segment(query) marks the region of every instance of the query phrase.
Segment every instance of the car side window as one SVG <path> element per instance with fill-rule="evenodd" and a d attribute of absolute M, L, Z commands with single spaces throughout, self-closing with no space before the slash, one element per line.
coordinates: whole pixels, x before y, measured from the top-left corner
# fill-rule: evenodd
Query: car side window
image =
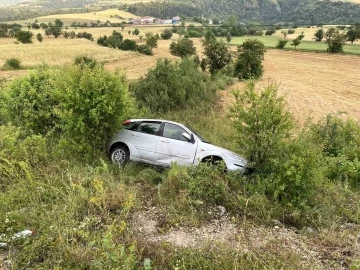
<path fill-rule="evenodd" d="M 158 135 L 158 132 L 160 128 L 161 124 L 160 122 L 143 122 L 138 125 L 137 130 L 139 132 L 154 135 Z"/>
<path fill-rule="evenodd" d="M 176 125 L 169 123 L 165 123 L 163 134 L 163 138 L 164 137 L 177 140 L 186 141 L 188 140 L 181 135 L 184 133 L 189 133 L 182 128 Z"/>

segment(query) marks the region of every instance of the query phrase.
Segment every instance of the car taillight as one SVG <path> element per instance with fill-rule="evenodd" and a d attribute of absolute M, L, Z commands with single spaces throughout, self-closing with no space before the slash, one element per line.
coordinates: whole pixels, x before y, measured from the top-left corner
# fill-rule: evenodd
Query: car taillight
<path fill-rule="evenodd" d="M 127 125 L 131 123 L 131 120 L 127 120 L 123 122 L 123 125 Z"/>

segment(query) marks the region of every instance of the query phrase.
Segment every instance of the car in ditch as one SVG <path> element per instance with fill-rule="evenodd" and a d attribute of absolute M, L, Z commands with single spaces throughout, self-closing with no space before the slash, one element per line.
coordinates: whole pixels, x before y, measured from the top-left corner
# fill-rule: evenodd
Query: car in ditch
<path fill-rule="evenodd" d="M 176 163 L 180 165 L 197 165 L 202 162 L 206 162 L 214 164 L 223 161 L 228 171 L 236 171 L 245 172 L 247 165 L 246 159 L 235 153 L 226 149 L 216 146 L 210 143 L 188 126 L 183 124 L 171 121 L 155 119 L 132 119 L 124 121 L 122 128 L 113 138 L 110 142 L 108 148 L 108 154 L 112 162 L 121 165 L 123 165 L 130 161 L 140 162 L 158 166 L 169 167 L 172 163 Z"/>

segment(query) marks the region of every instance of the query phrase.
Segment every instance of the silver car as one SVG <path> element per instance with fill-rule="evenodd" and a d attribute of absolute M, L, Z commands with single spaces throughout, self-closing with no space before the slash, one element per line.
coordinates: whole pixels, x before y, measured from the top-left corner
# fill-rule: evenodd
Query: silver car
<path fill-rule="evenodd" d="M 124 128 L 114 136 L 109 145 L 108 152 L 112 162 L 123 165 L 129 161 L 136 161 L 166 167 L 170 166 L 173 162 L 182 165 L 197 165 L 202 162 L 209 162 L 213 163 L 221 161 L 225 163 L 227 170 L 244 172 L 247 165 L 247 161 L 237 154 L 226 149 L 211 144 L 189 127 L 182 124 L 166 120 L 150 119 L 133 119 L 127 120 L 123 123 Z"/>

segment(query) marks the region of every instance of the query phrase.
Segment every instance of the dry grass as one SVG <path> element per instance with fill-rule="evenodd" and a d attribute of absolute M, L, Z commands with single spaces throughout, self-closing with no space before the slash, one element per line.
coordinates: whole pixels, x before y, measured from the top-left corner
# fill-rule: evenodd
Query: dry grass
<path fill-rule="evenodd" d="M 100 20 L 101 22 L 105 22 L 108 20 L 115 23 L 122 22 L 124 19 L 111 18 L 110 15 L 117 15 L 127 20 L 130 18 L 137 17 L 137 16 L 131 13 L 124 11 L 116 9 L 109 9 L 102 11 L 85 13 L 65 14 L 59 14 L 39 17 L 31 19 L 23 20 L 12 21 L 13 22 L 25 25 L 25 23 L 33 22 L 36 18 L 39 23 L 44 23 L 53 22 L 57 19 L 61 19 L 64 23 L 64 25 L 70 25 L 73 21 L 82 22 L 88 22 Z"/>
<path fill-rule="evenodd" d="M 34 40 L 34 44 L 15 44 L 16 39 L 6 39 L 6 44 L 2 44 L 1 43 L 0 58 L 0 66 L 4 63 L 6 59 L 13 58 L 18 58 L 24 66 L 30 67 L 42 64 L 47 64 L 51 66 L 64 65 L 71 63 L 75 56 L 82 55 L 88 55 L 99 61 L 117 61 L 124 58 L 131 57 L 135 57 L 137 53 L 118 50 L 99 46 L 94 42 L 84 39 L 72 39 L 57 38 L 59 39 L 51 38 L 44 38 L 42 44 Z M 0 40 L 3 43 L 5 39 L 0 39 Z"/>
<path fill-rule="evenodd" d="M 270 83 L 274 82 L 279 85 L 279 93 L 286 97 L 288 108 L 293 114 L 299 123 L 304 123 L 310 117 L 318 119 L 330 113 L 334 113 L 340 111 L 349 113 L 349 115 L 360 122 L 360 81 L 358 78 L 358 69 L 356 65 L 360 58 L 359 56 L 341 55 L 335 55 L 323 53 L 313 53 L 273 50 L 268 50 L 265 56 L 264 67 L 265 72 L 263 78 L 259 83 L 259 86 L 264 87 Z M 232 103 L 232 97 L 228 91 L 223 96 L 225 104 Z M 238 83 L 232 88 L 240 88 L 244 86 L 244 83 Z"/>
<path fill-rule="evenodd" d="M 303 124 L 309 116 L 317 119 L 331 112 L 346 111 L 352 117 L 360 121 L 360 81 L 358 77 L 358 69 L 356 63 L 360 60 L 359 56 L 343 55 L 334 55 L 330 54 L 273 50 L 269 49 L 265 56 L 264 67 L 265 71 L 264 76 L 259 85 L 264 86 L 273 81 L 280 85 L 280 94 L 286 96 L 288 107 L 298 121 Z M 147 56 L 132 52 L 127 52 L 98 46 L 95 42 L 82 39 L 67 40 L 63 38 L 44 38 L 43 44 L 36 41 L 32 45 L 14 44 L 15 39 L 0 39 L 0 66 L 2 66 L 6 59 L 13 57 L 17 58 L 26 66 L 33 66 L 45 63 L 51 66 L 70 64 L 76 56 L 84 54 L 91 56 L 100 61 L 105 61 L 105 69 L 112 70 L 120 69 L 126 72 L 128 79 L 133 80 L 138 78 L 146 73 L 150 67 L 154 66 L 158 58 L 179 59 L 169 54 L 169 46 L 172 40 L 178 39 L 177 34 L 170 40 L 159 40 L 158 47 L 153 50 L 155 56 Z M 119 28 L 93 28 L 77 30 L 91 32 L 95 38 L 101 35 L 110 35 L 113 29 L 119 30 Z M 0 71 L 0 78 L 12 78 L 24 75 L 27 71 Z M 160 33 L 162 29 L 145 26 L 139 26 L 141 35 L 151 31 Z M 135 39 L 139 43 L 146 42 L 133 35 L 128 35 L 127 31 L 134 29 L 129 27 L 124 29 L 123 34 L 125 38 Z M 221 94 L 225 107 L 232 99 L 228 90 Z M 202 53 L 201 43 L 200 39 L 194 39 L 198 54 Z M 244 83 L 238 83 L 233 88 L 242 87 Z"/>

